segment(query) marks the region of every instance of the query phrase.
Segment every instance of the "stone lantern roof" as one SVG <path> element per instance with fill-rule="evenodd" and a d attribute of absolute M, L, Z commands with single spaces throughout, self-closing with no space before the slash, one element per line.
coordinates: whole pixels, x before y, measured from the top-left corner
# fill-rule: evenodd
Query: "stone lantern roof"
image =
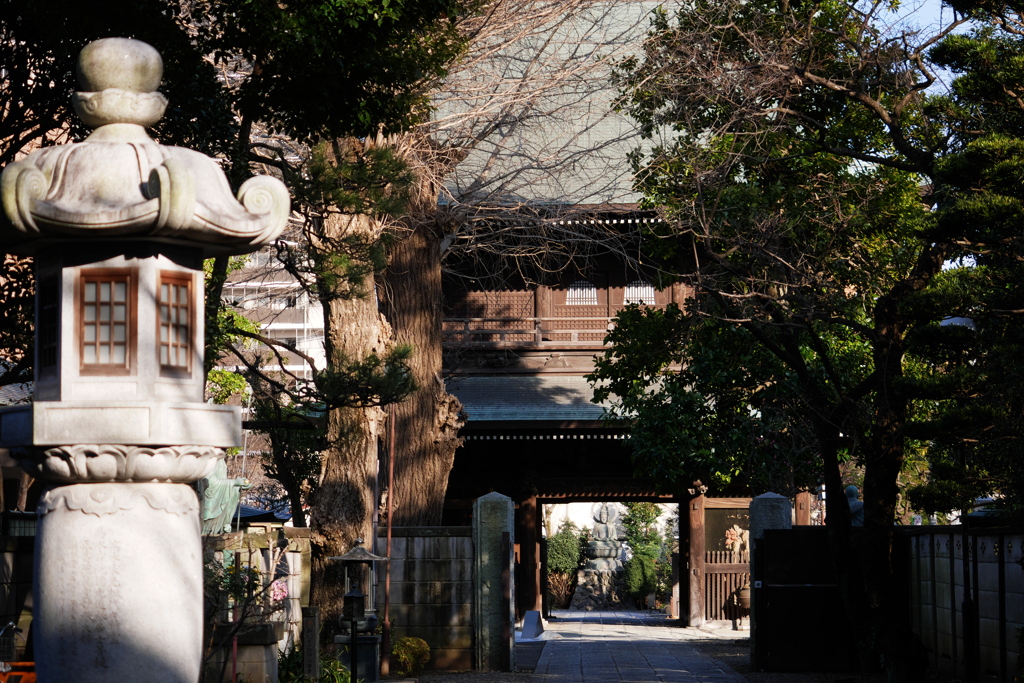
<path fill-rule="evenodd" d="M 0 221 L 0 246 L 10 253 L 27 254 L 69 242 L 160 242 L 200 248 L 204 256 L 251 252 L 275 239 L 285 227 L 290 210 L 290 197 L 284 184 L 268 175 L 251 178 L 241 186 L 236 200 L 218 163 L 194 150 L 156 144 L 145 131 L 161 119 L 168 101 L 157 89 L 163 73 L 160 53 L 144 42 L 122 38 L 107 38 L 88 44 L 77 61 L 81 91 L 74 94 L 74 107 L 80 118 L 95 131 L 83 142 L 40 149 L 25 159 L 8 165 L 0 178 L 4 220 Z"/>

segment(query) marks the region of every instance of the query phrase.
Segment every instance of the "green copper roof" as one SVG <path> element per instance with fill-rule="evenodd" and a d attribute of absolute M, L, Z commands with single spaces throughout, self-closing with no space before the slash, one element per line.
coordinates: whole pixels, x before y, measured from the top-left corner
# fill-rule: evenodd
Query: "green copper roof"
<path fill-rule="evenodd" d="M 449 380 L 447 387 L 462 402 L 469 417 L 468 425 L 480 422 L 503 421 L 527 422 L 534 421 L 596 421 L 602 419 L 603 407 L 590 402 L 594 392 L 584 377 L 572 376 L 509 376 L 499 377 L 489 376 L 485 377 L 462 377 Z"/>

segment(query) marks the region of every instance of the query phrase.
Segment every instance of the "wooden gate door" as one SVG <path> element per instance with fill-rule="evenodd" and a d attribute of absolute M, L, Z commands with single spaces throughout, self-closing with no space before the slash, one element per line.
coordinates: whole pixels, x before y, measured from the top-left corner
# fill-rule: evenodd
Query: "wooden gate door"
<path fill-rule="evenodd" d="M 691 500 L 689 505 L 690 539 L 689 548 L 690 626 L 699 626 L 708 621 L 732 621 L 746 615 L 746 611 L 739 607 L 738 592 L 749 580 L 749 498 L 706 498 L 702 495 Z"/>

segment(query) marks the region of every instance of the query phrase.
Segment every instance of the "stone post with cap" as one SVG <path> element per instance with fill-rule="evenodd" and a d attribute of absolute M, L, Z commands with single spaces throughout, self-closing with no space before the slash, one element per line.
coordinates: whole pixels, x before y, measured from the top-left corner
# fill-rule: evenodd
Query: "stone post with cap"
<path fill-rule="evenodd" d="M 234 196 L 217 162 L 195 151 L 156 144 L 145 131 L 162 117 L 167 101 L 158 91 L 163 65 L 157 50 L 140 41 L 110 37 L 84 46 L 77 63 L 82 91 L 74 94 L 75 112 L 94 132 L 83 142 L 44 148 L 6 167 L 0 177 L 0 245 L 9 253 L 34 256 L 36 281 L 35 403 L 0 410 L 0 443 L 47 484 L 38 504 L 32 632 L 38 679 L 44 683 L 137 682 L 194 683 L 199 677 L 202 654 L 203 575 L 198 500 L 190 484 L 209 473 L 227 448 L 241 445 L 241 418 L 239 408 L 206 404 L 203 399 L 204 302 L 203 258 L 251 252 L 274 240 L 284 228 L 290 211 L 289 193 L 280 181 L 266 176 L 249 179 Z"/>

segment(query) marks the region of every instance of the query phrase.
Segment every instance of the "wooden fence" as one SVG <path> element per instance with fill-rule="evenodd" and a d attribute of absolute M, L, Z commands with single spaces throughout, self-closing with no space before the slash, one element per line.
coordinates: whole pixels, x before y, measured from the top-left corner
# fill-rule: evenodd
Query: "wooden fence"
<path fill-rule="evenodd" d="M 729 551 L 706 551 L 704 562 L 704 618 L 709 621 L 736 620 L 747 615 L 747 610 L 740 608 L 737 595 L 739 590 L 749 581 L 749 552 L 734 553 Z"/>
<path fill-rule="evenodd" d="M 930 670 L 936 673 L 939 681 L 968 680 L 990 683 L 1015 681 L 1021 672 L 1020 642 L 1024 628 L 1024 534 L 953 526 L 917 527 L 905 530 L 908 556 L 909 606 L 912 625 L 928 652 Z"/>

